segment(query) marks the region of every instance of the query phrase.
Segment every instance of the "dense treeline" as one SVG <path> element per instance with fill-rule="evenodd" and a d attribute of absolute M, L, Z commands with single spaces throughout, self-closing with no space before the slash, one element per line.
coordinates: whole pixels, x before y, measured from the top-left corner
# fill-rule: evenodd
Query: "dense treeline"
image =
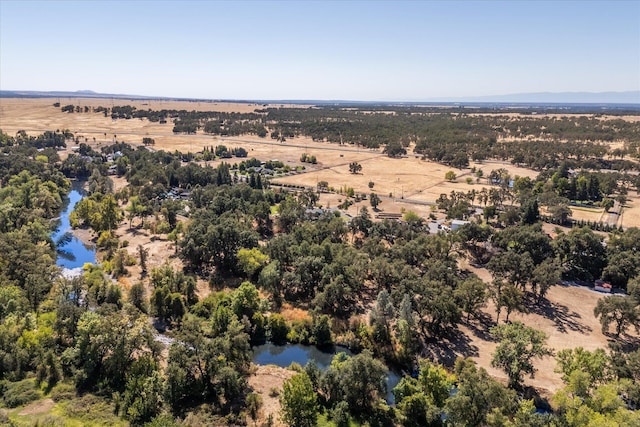
<path fill-rule="evenodd" d="M 509 160 L 538 170 L 558 167 L 563 161 L 573 168 L 625 170 L 637 168 L 637 162 L 625 160 L 624 156 L 637 157 L 640 140 L 640 124 L 619 119 L 603 120 L 599 117 L 575 116 L 554 117 L 522 116 L 515 117 L 499 114 L 474 114 L 470 111 L 443 112 L 422 107 L 406 107 L 390 106 L 383 108 L 355 107 L 267 108 L 251 113 L 230 113 L 165 110 L 160 111 L 140 110 L 130 106 L 118 106 L 111 109 L 113 118 L 146 118 L 153 120 L 172 118 L 174 122 L 174 132 L 192 134 L 200 130 L 210 134 L 236 136 L 244 134 L 254 134 L 264 137 L 270 133 L 271 138 L 282 141 L 297 136 L 307 136 L 314 140 L 361 146 L 370 148 L 391 147 L 387 152 L 392 156 L 403 154 L 403 148 L 415 143 L 414 152 L 436 161 L 460 168 L 466 167 L 470 159 L 477 161 L 489 159 Z M 625 141 L 625 146 L 611 150 L 601 142 Z"/>

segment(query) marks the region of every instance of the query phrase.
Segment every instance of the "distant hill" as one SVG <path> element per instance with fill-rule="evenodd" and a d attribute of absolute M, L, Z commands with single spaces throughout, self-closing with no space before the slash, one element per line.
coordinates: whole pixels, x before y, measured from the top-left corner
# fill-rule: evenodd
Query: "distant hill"
<path fill-rule="evenodd" d="M 0 90 L 0 98 L 69 98 L 104 98 L 127 99 L 162 99 L 159 97 L 151 97 L 135 95 L 117 94 L 108 94 L 98 93 L 90 90 L 70 91 L 44 91 Z"/>

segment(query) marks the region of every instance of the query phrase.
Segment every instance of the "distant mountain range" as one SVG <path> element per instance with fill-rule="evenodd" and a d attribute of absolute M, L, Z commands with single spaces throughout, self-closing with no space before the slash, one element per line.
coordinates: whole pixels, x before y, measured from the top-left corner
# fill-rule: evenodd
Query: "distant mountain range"
<path fill-rule="evenodd" d="M 127 99 L 169 99 L 164 97 L 151 97 L 135 95 L 98 93 L 90 90 L 68 91 L 38 91 L 16 90 L 0 90 L 0 98 L 63 98 L 104 98 Z"/>
<path fill-rule="evenodd" d="M 640 105 L 640 91 L 624 91 L 622 92 L 547 92 L 527 93 L 487 96 L 440 98 L 434 98 L 421 101 L 385 102 L 337 100 L 333 101 L 321 100 L 246 100 L 232 99 L 215 101 L 242 102 L 294 103 L 313 104 L 397 104 L 478 103 L 531 104 L 593 104 L 602 105 L 613 104 Z M 22 97 L 31 98 L 94 98 L 168 100 L 213 101 L 208 99 L 182 98 L 155 96 L 147 96 L 120 94 L 110 94 L 98 93 L 90 90 L 70 91 L 18 91 L 0 90 L 0 98 Z"/>

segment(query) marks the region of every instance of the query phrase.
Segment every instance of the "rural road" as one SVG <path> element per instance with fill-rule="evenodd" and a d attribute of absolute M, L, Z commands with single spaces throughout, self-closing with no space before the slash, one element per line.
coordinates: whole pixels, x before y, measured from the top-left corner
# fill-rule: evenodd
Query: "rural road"
<path fill-rule="evenodd" d="M 602 222 L 603 222 L 611 226 L 613 226 L 617 225 L 619 219 L 622 212 L 623 207 L 621 205 L 618 201 L 615 201 L 612 209 L 610 209 L 606 216 Z"/>

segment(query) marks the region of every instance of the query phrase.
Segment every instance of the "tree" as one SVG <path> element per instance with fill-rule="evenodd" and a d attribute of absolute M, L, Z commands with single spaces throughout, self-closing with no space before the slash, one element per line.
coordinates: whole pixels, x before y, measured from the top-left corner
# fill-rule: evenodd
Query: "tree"
<path fill-rule="evenodd" d="M 561 279 L 561 267 L 556 259 L 547 259 L 533 269 L 533 276 L 531 280 L 532 291 L 536 296 L 537 302 L 540 303 L 545 296 L 550 287 L 559 283 Z"/>
<path fill-rule="evenodd" d="M 312 332 L 313 340 L 317 346 L 321 348 L 323 347 L 325 348 L 331 346 L 333 342 L 331 331 L 331 318 L 327 315 L 320 315 L 313 318 Z"/>
<path fill-rule="evenodd" d="M 456 180 L 456 175 L 454 171 L 449 171 L 445 173 L 445 180 L 452 182 Z"/>
<path fill-rule="evenodd" d="M 288 425 L 292 427 L 310 427 L 316 425 L 317 418 L 319 409 L 317 401 L 317 397 L 310 379 L 305 372 L 300 372 L 284 382 L 280 401 L 283 421 Z"/>
<path fill-rule="evenodd" d="M 142 276 L 146 275 L 147 271 L 147 261 L 149 253 L 149 250 L 141 245 L 138 245 L 137 250 L 139 257 L 141 269 L 141 274 Z"/>
<path fill-rule="evenodd" d="M 357 162 L 351 162 L 349 165 L 349 169 L 350 173 L 355 174 L 357 174 L 361 172 L 362 170 L 362 165 Z"/>
<path fill-rule="evenodd" d="M 552 222 L 556 224 L 564 225 L 568 220 L 571 216 L 572 212 L 568 206 L 564 204 L 559 204 L 548 207 L 548 211 L 551 217 Z"/>
<path fill-rule="evenodd" d="M 508 375 L 510 387 L 517 387 L 521 385 L 523 374 L 529 374 L 533 377 L 536 370 L 533 365 L 532 360 L 535 358 L 540 358 L 552 354 L 552 351 L 545 346 L 545 342 L 547 338 L 546 333 L 527 326 L 517 321 L 510 324 L 504 324 L 497 326 L 491 328 L 491 333 L 501 341 L 492 356 L 491 366 L 502 369 Z"/>
<path fill-rule="evenodd" d="M 562 373 L 562 380 L 569 385 L 572 381 L 575 386 L 577 382 L 575 372 L 579 372 L 587 382 L 580 380 L 585 386 L 581 393 L 577 388 L 573 388 L 575 393 L 583 398 L 587 396 L 587 390 L 604 383 L 608 376 L 608 370 L 609 360 L 606 353 L 603 349 L 597 349 L 593 352 L 586 350 L 581 347 L 573 349 L 565 349 L 560 351 L 556 356 L 557 367 L 556 372 Z"/>
<path fill-rule="evenodd" d="M 147 355 L 138 359 L 133 363 L 130 371 L 127 375 L 127 381 L 122 400 L 122 410 L 126 418 L 131 421 L 133 425 L 140 425 L 149 421 L 160 412 L 161 408 L 162 382 L 162 378 L 158 369 L 156 360 Z"/>
<path fill-rule="evenodd" d="M 378 293 L 375 306 L 372 309 L 369 318 L 370 325 L 373 327 L 373 335 L 375 342 L 387 345 L 391 342 L 391 332 L 390 328 L 394 313 L 394 308 L 389 293 L 384 289 Z"/>
<path fill-rule="evenodd" d="M 97 231 L 101 231 L 106 230 L 110 231 L 116 228 L 118 223 L 120 220 L 120 215 L 121 213 L 119 209 L 116 201 L 113 195 L 109 194 L 103 198 L 100 207 L 100 215 L 102 220 L 100 224 L 99 230 L 94 227 Z"/>
<path fill-rule="evenodd" d="M 534 263 L 529 253 L 526 252 L 522 254 L 515 251 L 509 250 L 509 251 L 500 253 L 492 258 L 488 265 L 488 269 L 493 273 L 494 277 L 502 279 L 521 287 L 524 290 L 527 283 L 529 283 L 532 277 L 534 268 Z"/>
<path fill-rule="evenodd" d="M 270 315 L 268 319 L 268 323 L 269 337 L 271 342 L 277 345 L 281 345 L 286 343 L 289 330 L 289 328 L 286 321 L 282 315 L 278 313 L 275 313 Z"/>
<path fill-rule="evenodd" d="M 540 215 L 538 203 L 537 199 L 533 198 L 535 199 L 530 199 L 521 205 L 522 219 L 521 218 L 522 223 L 528 225 L 536 223 L 540 220 Z"/>
<path fill-rule="evenodd" d="M 568 233 L 560 235 L 554 242 L 559 259 L 566 273 L 570 277 L 590 281 L 601 276 L 602 271 L 605 264 L 606 250 L 602 243 L 604 238 L 594 233 L 589 227 L 583 227 L 581 228 L 574 228 Z"/>
<path fill-rule="evenodd" d="M 407 152 L 400 142 L 396 141 L 390 141 L 392 142 L 388 142 L 383 150 L 383 153 L 388 155 L 390 157 L 394 158 L 399 157 L 406 154 Z"/>
<path fill-rule="evenodd" d="M 267 255 L 263 253 L 257 248 L 245 249 L 247 248 L 240 248 L 237 254 L 238 263 L 241 270 L 250 278 L 256 276 L 264 266 L 268 263 L 269 259 Z"/>
<path fill-rule="evenodd" d="M 635 325 L 640 328 L 640 308 L 637 301 L 632 297 L 627 297 L 619 295 L 612 295 L 600 299 L 597 304 L 594 310 L 594 316 L 599 317 L 602 328 L 602 333 L 607 334 L 611 323 L 614 323 L 616 333 L 615 338 L 619 337 L 621 333 L 625 332 L 629 325 Z"/>
<path fill-rule="evenodd" d="M 131 286 L 128 295 L 129 302 L 134 306 L 144 313 L 147 313 L 148 311 L 145 288 L 143 283 L 139 282 Z"/>
<path fill-rule="evenodd" d="M 285 200 L 281 201 L 278 207 L 278 212 L 277 223 L 280 229 L 285 233 L 291 231 L 294 225 L 298 223 L 302 218 L 304 214 L 304 208 L 297 199 L 291 196 L 287 196 Z"/>
<path fill-rule="evenodd" d="M 369 198 L 370 202 L 371 205 L 375 212 L 376 210 L 377 212 L 377 207 L 381 202 L 381 200 L 379 196 L 375 193 L 371 193 Z"/>
<path fill-rule="evenodd" d="M 509 316 L 514 310 L 519 312 L 526 313 L 527 309 L 524 303 L 524 292 L 520 289 L 511 283 L 507 283 L 502 290 L 500 303 L 505 309 L 506 313 L 505 322 L 509 323 Z"/>
<path fill-rule="evenodd" d="M 601 205 L 607 213 L 608 213 L 610 209 L 614 207 L 615 203 L 613 199 L 608 198 L 604 198 L 601 203 Z"/>
<path fill-rule="evenodd" d="M 259 394 L 253 393 L 249 393 L 246 397 L 246 403 L 247 409 L 249 413 L 250 418 L 254 421 L 254 425 L 258 426 L 257 425 L 257 421 L 259 410 L 262 405 L 262 399 Z"/>
<path fill-rule="evenodd" d="M 455 364 L 454 372 L 457 378 L 457 393 L 446 401 L 445 409 L 452 426 L 474 427 L 486 425 L 488 415 L 500 414 L 509 415 L 515 411 L 515 405 L 517 401 L 515 393 L 511 390 L 507 390 L 504 386 L 488 375 L 484 368 L 477 368 L 475 362 L 470 359 L 458 359 Z"/>
<path fill-rule="evenodd" d="M 470 320 L 471 316 L 476 316 L 480 309 L 485 306 L 488 298 L 487 287 L 483 281 L 477 277 L 471 277 L 460 284 L 460 286 L 453 292 L 463 312 L 467 313 L 467 322 Z"/>
<path fill-rule="evenodd" d="M 331 365 L 323 377 L 321 389 L 331 405 L 343 400 L 347 402 L 352 413 L 358 415 L 364 416 L 371 413 L 377 404 L 385 395 L 386 390 L 385 381 L 387 370 L 383 363 L 373 357 L 369 351 L 365 351 L 353 357 L 346 356 L 343 352 L 338 354 L 333 358 Z"/>

